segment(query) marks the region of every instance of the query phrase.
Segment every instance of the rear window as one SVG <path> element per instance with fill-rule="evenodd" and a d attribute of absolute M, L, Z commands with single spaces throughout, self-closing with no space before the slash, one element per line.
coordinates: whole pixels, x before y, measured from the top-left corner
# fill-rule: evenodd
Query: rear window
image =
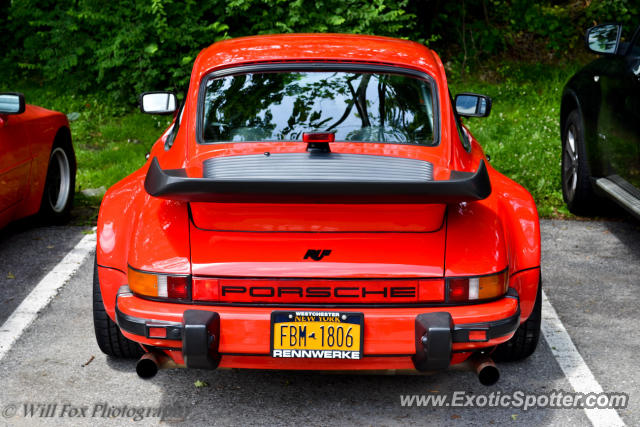
<path fill-rule="evenodd" d="M 205 86 L 202 126 L 202 139 L 204 143 L 228 142 L 301 141 L 304 132 L 335 132 L 335 141 L 377 142 L 411 144 L 431 146 L 436 144 L 432 84 L 427 80 L 400 74 L 386 73 L 331 71 L 302 71 L 298 72 L 269 72 L 232 75 L 210 79 Z"/>

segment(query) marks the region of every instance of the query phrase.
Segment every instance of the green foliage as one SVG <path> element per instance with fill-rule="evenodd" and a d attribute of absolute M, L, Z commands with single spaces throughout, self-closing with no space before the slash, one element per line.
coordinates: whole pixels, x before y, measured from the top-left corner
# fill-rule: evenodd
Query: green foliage
<path fill-rule="evenodd" d="M 189 80 L 190 66 L 200 50 L 217 41 L 225 38 L 268 33 L 325 32 L 374 34 L 408 38 L 430 45 L 446 59 L 461 63 L 463 71 L 470 65 L 478 66 L 487 58 L 506 54 L 509 58 L 536 62 L 554 60 L 573 48 L 580 47 L 585 28 L 599 22 L 618 20 L 633 27 L 640 17 L 640 7 L 636 0 L 596 0 L 590 1 L 560 0 L 465 0 L 457 1 L 435 0 L 187 0 L 133 0 L 129 2 L 106 2 L 95 0 L 23 0 L 0 3 L 0 41 L 6 50 L 0 61 L 0 78 L 8 82 L 26 78 L 77 93 L 94 93 L 99 89 L 113 102 L 131 105 L 141 91 L 164 89 L 185 90 Z"/>
<path fill-rule="evenodd" d="M 23 0 L 4 7 L 7 11 L 6 25 L 13 37 L 6 42 L 10 47 L 4 61 L 9 66 L 3 70 L 15 80 L 17 76 L 32 78 L 76 92 L 93 92 L 101 88 L 114 101 L 132 103 L 139 92 L 154 89 L 186 89 L 191 71 L 190 66 L 200 50 L 217 41 L 227 37 L 279 32 L 347 32 L 395 35 L 412 26 L 412 15 L 404 11 L 407 1 L 321 0 L 313 2 L 300 0 L 252 0 L 214 1 L 135 0 L 130 2 L 105 2 L 94 0 Z"/>
<path fill-rule="evenodd" d="M 265 0 L 231 0 L 228 4 L 225 11 L 228 16 L 246 18 L 244 24 L 232 26 L 234 33 L 239 30 L 241 35 L 273 33 L 308 32 L 331 32 L 388 35 L 398 35 L 405 27 L 411 27 L 413 16 L 404 11 L 408 0 L 393 1 L 377 0 L 368 1 L 356 0 L 326 0 L 313 2 L 301 0 L 279 0 L 275 1 Z"/>

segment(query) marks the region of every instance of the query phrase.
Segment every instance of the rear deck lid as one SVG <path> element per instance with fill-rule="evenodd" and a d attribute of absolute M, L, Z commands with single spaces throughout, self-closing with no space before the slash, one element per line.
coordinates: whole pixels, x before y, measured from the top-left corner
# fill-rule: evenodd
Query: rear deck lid
<path fill-rule="evenodd" d="M 320 233 L 353 232 L 370 232 L 374 233 L 387 232 L 431 232 L 441 228 L 444 220 L 445 204 L 343 204 L 275 203 L 211 203 L 197 202 L 190 204 L 193 224 L 198 229 L 213 231 L 274 232 L 311 232 Z"/>
<path fill-rule="evenodd" d="M 407 278 L 442 277 L 444 273 L 444 261 L 446 226 L 430 232 L 266 232 L 203 230 L 192 224 L 190 232 L 192 268 L 193 276 L 263 278 Z"/>

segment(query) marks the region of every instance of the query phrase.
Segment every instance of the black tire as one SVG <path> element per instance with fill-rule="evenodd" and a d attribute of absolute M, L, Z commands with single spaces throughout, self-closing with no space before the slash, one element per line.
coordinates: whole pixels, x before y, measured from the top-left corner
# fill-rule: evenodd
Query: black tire
<path fill-rule="evenodd" d="M 60 132 L 54 141 L 50 155 L 46 178 L 41 203 L 39 214 L 40 218 L 45 222 L 57 224 L 67 222 L 70 218 L 75 193 L 76 161 L 74 150 L 69 136 L 62 132 Z"/>
<path fill-rule="evenodd" d="M 139 344 L 126 338 L 121 332 L 118 326 L 106 313 L 101 294 L 97 266 L 97 262 L 94 261 L 93 292 L 93 313 L 95 334 L 98 345 L 102 352 L 106 354 L 117 358 L 134 359 L 140 358 L 145 353 Z"/>
<path fill-rule="evenodd" d="M 508 341 L 497 346 L 495 350 L 492 354 L 492 358 L 498 362 L 509 362 L 521 360 L 530 356 L 535 350 L 540 337 L 541 327 L 541 281 L 538 287 L 536 299 L 532 312 L 528 319 L 520 325 L 513 337 Z"/>
<path fill-rule="evenodd" d="M 579 111 L 575 109 L 568 115 L 562 135 L 562 155 L 561 166 L 563 198 L 570 212 L 577 215 L 587 216 L 596 213 L 595 207 L 599 205 L 598 198 L 595 194 L 592 186 L 590 169 L 586 155 L 583 120 Z"/>

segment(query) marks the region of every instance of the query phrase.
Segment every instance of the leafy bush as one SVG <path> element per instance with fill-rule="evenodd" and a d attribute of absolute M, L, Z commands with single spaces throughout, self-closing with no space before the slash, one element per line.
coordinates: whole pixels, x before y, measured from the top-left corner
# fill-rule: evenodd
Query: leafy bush
<path fill-rule="evenodd" d="M 9 54 L 23 75 L 37 76 L 45 80 L 51 80 L 58 85 L 64 84 L 69 90 L 85 92 L 103 88 L 116 99 L 129 101 L 134 94 L 146 89 L 174 87 L 188 81 L 189 64 L 201 48 L 226 36 L 227 26 L 214 18 L 223 14 L 223 8 L 211 2 L 197 2 L 193 0 L 177 2 L 159 0 L 124 2 L 105 2 L 92 0 L 70 1 L 47 1 L 26 0 L 12 3 L 9 20 L 16 42 Z"/>
<path fill-rule="evenodd" d="M 68 90 L 84 92 L 105 89 L 115 100 L 132 101 L 136 93 L 152 89 L 185 88 L 188 82 L 191 64 L 200 50 L 216 41 L 233 36 L 279 32 L 350 32 L 395 35 L 412 25 L 412 16 L 403 11 L 407 1 L 328 0 L 313 2 L 298 0 L 253 0 L 211 1 L 136 0 L 129 2 L 106 2 L 94 0 L 24 0 L 5 7 L 8 13 L 7 22 L 12 38 L 6 41 L 10 47 L 3 70 L 15 80 L 16 74 L 48 81 Z"/>
<path fill-rule="evenodd" d="M 184 0 L 133 0 L 129 2 L 107 2 L 95 0 L 23 0 L 0 3 L 0 40 L 6 53 L 0 57 L 0 76 L 5 83 L 26 78 L 76 93 L 106 93 L 107 101 L 129 105 L 140 91 L 155 89 L 184 89 L 187 85 L 192 62 L 201 49 L 223 38 L 269 33 L 308 32 L 338 32 L 375 34 L 409 38 L 431 45 L 445 58 L 461 64 L 461 69 L 482 64 L 485 58 L 505 57 L 534 62 L 553 61 L 580 45 L 585 28 L 598 22 L 618 20 L 631 26 L 638 23 L 640 10 L 637 0 L 597 0 L 587 1 L 565 0 L 464 0 L 458 1 L 434 0 Z"/>

